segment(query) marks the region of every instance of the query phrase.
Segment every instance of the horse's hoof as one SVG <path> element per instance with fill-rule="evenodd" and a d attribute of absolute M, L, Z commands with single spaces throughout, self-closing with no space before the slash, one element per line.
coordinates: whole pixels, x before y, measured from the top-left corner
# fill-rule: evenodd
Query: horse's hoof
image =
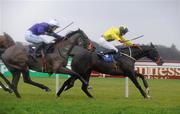
<path fill-rule="evenodd" d="M 12 93 L 14 91 L 10 89 L 6 89 L 4 90 L 10 93 Z"/>
<path fill-rule="evenodd" d="M 146 94 L 150 94 L 150 89 L 148 88 L 145 89 Z"/>
<path fill-rule="evenodd" d="M 52 90 L 48 88 L 47 89 L 46 87 L 45 92 L 50 92 Z"/>
<path fill-rule="evenodd" d="M 21 96 L 19 95 L 17 95 L 16 98 L 21 99 Z"/>
<path fill-rule="evenodd" d="M 56 96 L 57 98 L 61 96 L 57 93 Z"/>
<path fill-rule="evenodd" d="M 89 98 L 93 99 L 94 97 L 93 96 L 89 96 Z"/>
<path fill-rule="evenodd" d="M 10 94 L 14 92 L 12 91 L 14 90 L 10 89 L 8 91 Z"/>
<path fill-rule="evenodd" d="M 146 99 L 150 99 L 152 97 L 148 95 L 144 98 Z"/>
<path fill-rule="evenodd" d="M 90 90 L 94 88 L 92 86 L 88 86 L 87 90 L 88 89 Z"/>
<path fill-rule="evenodd" d="M 152 97 L 149 95 L 147 95 L 147 98 L 150 99 Z"/>

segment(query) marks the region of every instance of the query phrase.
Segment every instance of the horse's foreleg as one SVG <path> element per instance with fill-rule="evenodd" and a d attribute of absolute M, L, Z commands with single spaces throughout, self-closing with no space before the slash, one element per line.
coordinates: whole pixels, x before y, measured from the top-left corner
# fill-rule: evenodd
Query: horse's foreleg
<path fill-rule="evenodd" d="M 54 71 L 57 73 L 68 74 L 72 76 L 74 76 L 80 80 L 80 81 L 86 85 L 88 85 L 88 84 L 84 79 L 82 76 L 75 72 L 65 67 L 61 67 L 58 71 Z"/>
<path fill-rule="evenodd" d="M 88 89 L 88 85 L 85 85 L 83 83 L 81 88 L 86 95 L 91 98 L 93 98 L 93 96 L 89 93 Z M 88 71 L 83 75 L 85 80 L 89 83 L 90 76 L 91 72 L 91 70 Z"/>
<path fill-rule="evenodd" d="M 128 75 L 127 75 L 138 89 L 144 98 L 148 98 L 147 94 L 146 94 L 140 85 L 136 78 L 134 73 L 128 73 Z"/>
<path fill-rule="evenodd" d="M 145 79 L 144 75 L 137 72 L 135 72 L 136 77 L 140 77 L 142 80 L 145 88 L 145 92 L 146 92 L 148 98 L 150 98 L 150 94 L 149 96 L 150 91 L 149 86 L 146 79 Z"/>
<path fill-rule="evenodd" d="M 149 86 L 146 79 L 145 79 L 144 75 L 139 73 L 135 72 L 136 77 L 140 77 L 142 79 L 145 89 L 145 91 L 148 96 L 149 97 L 150 97 L 149 94 L 149 90 L 150 92 Z"/>
<path fill-rule="evenodd" d="M 23 71 L 22 74 L 23 74 L 23 78 L 24 82 L 32 85 L 40 88 L 43 89 L 48 92 L 49 91 L 51 91 L 51 89 L 50 89 L 46 86 L 42 84 L 32 81 L 29 75 L 29 71 L 27 70 L 28 71 Z"/>
<path fill-rule="evenodd" d="M 70 81 L 66 87 L 65 87 L 64 91 L 66 91 L 73 87 L 74 85 L 74 83 L 77 78 L 75 77 L 71 77 L 67 80 L 71 80 Z"/>
<path fill-rule="evenodd" d="M 146 79 L 145 79 L 144 75 L 139 73 L 135 72 L 135 76 L 141 78 L 143 82 L 145 88 L 148 88 L 149 86 Z"/>

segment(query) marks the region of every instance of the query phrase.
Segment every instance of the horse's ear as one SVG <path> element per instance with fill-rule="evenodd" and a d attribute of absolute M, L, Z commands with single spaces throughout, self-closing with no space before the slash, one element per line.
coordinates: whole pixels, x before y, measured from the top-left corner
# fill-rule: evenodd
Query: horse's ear
<path fill-rule="evenodd" d="M 152 42 L 151 41 L 150 46 L 154 48 L 154 46 Z"/>

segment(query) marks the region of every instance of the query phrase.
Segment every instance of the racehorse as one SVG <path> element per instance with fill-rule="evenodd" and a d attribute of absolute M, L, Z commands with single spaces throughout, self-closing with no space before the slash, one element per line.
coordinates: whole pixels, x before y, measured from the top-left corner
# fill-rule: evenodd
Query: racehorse
<path fill-rule="evenodd" d="M 61 39 L 55 39 L 55 43 L 52 44 L 53 50 L 51 53 L 47 53 L 44 59 L 43 60 L 43 57 L 32 58 L 28 52 L 29 48 L 25 46 L 20 43 L 13 44 L 6 49 L 5 50 L 1 55 L 1 58 L 3 62 L 6 66 L 7 68 L 12 74 L 13 75 L 12 82 L 9 86 L 9 83 L 8 86 L 12 89 L 18 99 L 19 98 L 21 97 L 19 93 L 17 88 L 21 72 L 23 77 L 24 82 L 40 88 L 46 91 L 50 91 L 50 89 L 46 86 L 42 84 L 32 81 L 29 75 L 29 69 L 40 72 L 50 73 L 48 74 L 56 73 L 69 74 L 80 79 L 82 83 L 87 84 L 87 82 L 77 73 L 67 68 L 66 67 L 68 56 L 70 52 L 73 48 L 74 46 L 79 45 L 90 51 L 92 51 L 91 50 L 93 46 L 91 42 L 83 31 L 79 29 L 80 30 L 73 31 L 67 34 L 63 40 L 62 42 Z M 6 39 L 12 42 L 12 38 L 5 34 Z"/>
<path fill-rule="evenodd" d="M 150 97 L 148 91 L 149 90 L 147 82 L 144 77 L 145 76 L 135 71 L 134 68 L 136 60 L 137 60 L 143 57 L 146 57 L 150 59 L 155 62 L 156 62 L 157 65 L 162 65 L 163 63 L 163 61 L 159 54 L 157 50 L 151 42 L 151 45 L 143 45 L 139 47 L 141 48 L 132 47 L 118 48 L 121 53 L 121 56 L 118 54 L 113 55 L 113 59 L 114 58 L 112 62 L 105 62 L 102 58 L 98 56 L 96 52 L 92 52 L 84 51 L 79 54 L 75 55 L 73 58 L 71 66 L 74 71 L 78 73 L 88 82 L 89 82 L 90 75 L 93 69 L 93 71 L 95 71 L 106 74 L 115 75 L 121 75 L 127 77 L 129 77 L 136 87 L 137 87 L 141 94 L 144 98 L 148 98 Z M 69 79 L 65 81 L 63 85 L 58 92 L 57 95 L 58 96 L 65 90 L 67 90 L 74 86 L 74 82 L 76 79 L 76 77 L 70 77 Z M 89 87 L 83 83 L 81 88 L 86 95 L 91 98 L 93 97 L 89 92 L 87 88 Z M 145 87 L 147 91 L 144 91 L 139 83 L 136 78 L 138 75 L 143 81 Z M 120 59 L 118 63 L 117 59 Z"/>

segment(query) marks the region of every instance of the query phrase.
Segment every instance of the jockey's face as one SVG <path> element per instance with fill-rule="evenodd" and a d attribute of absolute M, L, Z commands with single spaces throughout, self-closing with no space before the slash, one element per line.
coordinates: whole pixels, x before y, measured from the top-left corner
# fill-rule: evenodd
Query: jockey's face
<path fill-rule="evenodd" d="M 120 36 L 124 36 L 125 34 L 124 33 L 120 33 Z"/>
<path fill-rule="evenodd" d="M 59 27 L 57 26 L 53 26 L 52 29 L 54 31 Z"/>

